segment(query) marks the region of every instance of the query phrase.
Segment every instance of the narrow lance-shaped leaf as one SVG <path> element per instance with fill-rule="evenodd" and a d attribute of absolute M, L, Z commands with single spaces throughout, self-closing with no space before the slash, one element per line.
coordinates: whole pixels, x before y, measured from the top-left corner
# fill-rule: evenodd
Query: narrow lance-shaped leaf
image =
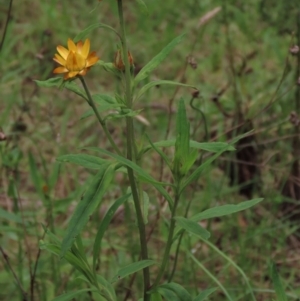
<path fill-rule="evenodd" d="M 117 299 L 114 287 L 113 288 L 112 284 L 103 277 L 101 275 L 97 275 L 98 284 L 100 284 L 102 288 L 103 292 L 103 294 L 107 299 L 109 301 L 116 301 Z"/>
<path fill-rule="evenodd" d="M 152 265 L 155 264 L 155 261 L 151 260 L 143 260 L 131 264 L 125 267 L 120 269 L 117 274 L 113 277 L 111 281 L 112 283 L 134 273 Z"/>
<path fill-rule="evenodd" d="M 188 185 L 194 181 L 197 180 L 204 170 L 211 166 L 212 162 L 222 154 L 226 149 L 222 150 L 212 156 L 199 166 L 186 180 L 182 185 L 181 190 L 182 190 Z"/>
<path fill-rule="evenodd" d="M 109 224 L 113 217 L 117 209 L 128 199 L 131 194 L 129 193 L 128 193 L 115 201 L 114 203 L 109 209 L 106 213 L 99 226 L 97 234 L 95 240 L 93 250 L 93 267 L 95 271 L 97 259 L 99 256 L 100 251 L 101 247 L 101 242 L 105 232 L 108 228 Z"/>
<path fill-rule="evenodd" d="M 180 285 L 176 283 L 171 282 L 171 283 L 164 284 L 159 286 L 158 289 L 159 292 L 163 290 L 168 290 L 172 292 L 176 295 L 177 300 L 184 301 L 192 301 L 192 298 L 186 289 L 185 289 Z"/>
<path fill-rule="evenodd" d="M 63 155 L 57 158 L 56 160 L 60 162 L 67 162 L 76 164 L 82 166 L 86 168 L 95 169 L 100 169 L 103 164 L 108 163 L 108 160 L 105 160 L 98 157 L 86 154 L 66 154 L 68 155 Z"/>
<path fill-rule="evenodd" d="M 214 153 L 222 151 L 233 151 L 236 149 L 235 148 L 227 143 L 219 142 L 213 142 L 201 143 L 191 140 L 190 141 L 190 148 L 193 148 L 210 152 L 214 152 Z M 166 140 L 155 142 L 152 144 L 156 147 L 168 147 L 175 146 L 176 140 L 177 139 L 168 139 L 170 140 Z M 151 145 L 147 145 L 139 154 L 143 154 L 150 150 L 152 147 Z"/>
<path fill-rule="evenodd" d="M 70 249 L 76 237 L 81 231 L 88 221 L 90 216 L 101 202 L 103 197 L 109 186 L 113 178 L 115 172 L 114 170 L 114 166 L 109 164 L 103 164 L 91 183 L 82 199 L 78 204 L 72 216 L 68 226 L 67 231 L 62 243 L 60 256 L 62 257 L 65 255 L 66 251 Z"/>
<path fill-rule="evenodd" d="M 173 204 L 173 201 L 171 197 L 167 192 L 162 186 L 163 185 L 172 185 L 168 183 L 159 182 L 157 181 L 145 171 L 143 169 L 133 162 L 125 158 L 115 154 L 103 149 L 94 147 L 88 147 L 85 149 L 96 151 L 106 155 L 113 158 L 120 163 L 126 166 L 131 168 L 139 175 L 141 179 L 152 184 L 165 198 L 168 202 L 170 207 L 171 208 Z"/>
<path fill-rule="evenodd" d="M 137 3 L 142 14 L 146 16 L 150 15 L 149 14 L 148 8 L 147 7 L 144 1 L 142 0 L 136 0 Z"/>
<path fill-rule="evenodd" d="M 202 301 L 206 300 L 206 298 L 217 290 L 217 288 L 209 288 L 211 289 L 207 289 L 203 291 L 192 300 L 194 301 Z"/>
<path fill-rule="evenodd" d="M 85 277 L 90 284 L 93 284 L 94 280 L 93 279 L 93 275 L 89 268 L 87 267 L 85 262 L 81 258 L 76 256 L 76 255 L 69 251 L 68 250 L 65 254 L 64 258 L 76 269 Z M 61 252 L 61 248 L 58 246 L 54 244 L 46 243 L 43 241 L 41 239 L 39 243 L 40 249 L 44 249 L 58 256 L 59 256 Z"/>
<path fill-rule="evenodd" d="M 50 87 L 65 88 L 71 91 L 85 99 L 87 99 L 86 93 L 80 88 L 78 86 L 74 81 L 64 81 L 63 78 L 59 77 L 55 77 L 57 78 L 52 78 L 42 81 L 35 80 L 38 86 L 50 88 Z"/>
<path fill-rule="evenodd" d="M 175 221 L 176 220 L 178 225 L 185 230 L 193 234 L 206 240 L 210 237 L 210 233 L 196 222 L 183 217 L 175 217 Z"/>
<path fill-rule="evenodd" d="M 73 292 L 67 293 L 59 296 L 51 300 L 54 301 L 67 301 L 72 300 L 78 295 L 89 292 L 90 291 L 96 291 L 96 289 L 83 289 Z"/>
<path fill-rule="evenodd" d="M 162 51 L 153 58 L 143 67 L 137 75 L 134 80 L 135 85 L 148 76 L 154 69 L 160 65 L 163 60 L 164 60 L 177 44 L 181 42 L 185 34 L 182 34 L 169 43 L 166 47 L 162 49 Z"/>
<path fill-rule="evenodd" d="M 206 210 L 191 217 L 190 220 L 197 222 L 201 221 L 201 220 L 219 217 L 235 213 L 241 211 L 245 210 L 257 204 L 263 200 L 262 198 L 258 198 L 256 199 L 250 200 L 242 202 L 238 204 L 229 204 L 212 208 Z"/>
<path fill-rule="evenodd" d="M 46 80 L 42 81 L 36 80 L 35 81 L 39 87 L 58 87 L 58 88 L 62 85 L 63 81 L 63 78 L 59 77 L 54 77 L 56 78 L 50 78 Z"/>

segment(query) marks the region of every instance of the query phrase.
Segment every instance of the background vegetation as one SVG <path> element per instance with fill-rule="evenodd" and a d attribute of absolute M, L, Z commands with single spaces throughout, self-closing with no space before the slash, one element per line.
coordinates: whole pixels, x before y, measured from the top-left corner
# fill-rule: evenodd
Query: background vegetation
<path fill-rule="evenodd" d="M 277 265 L 289 300 L 300 300 L 299 216 L 300 180 L 298 167 L 300 139 L 299 135 L 300 91 L 298 80 L 300 76 L 300 57 L 295 46 L 300 44 L 300 8 L 296 1 L 247 0 L 173 1 L 148 0 L 149 17 L 142 13 L 135 1 L 124 1 L 129 46 L 134 58 L 137 71 L 177 35 L 186 32 L 186 37 L 151 77 L 185 82 L 200 89 L 199 96 L 186 89 L 158 86 L 146 95 L 140 104 L 142 112 L 135 125 L 142 136 L 146 132 L 157 141 L 165 138 L 166 131 L 171 138 L 174 132 L 174 114 L 180 96 L 186 101 L 193 139 L 197 141 L 229 141 L 237 135 L 253 129 L 252 134 L 238 143 L 236 152 L 223 155 L 210 170 L 185 194 L 186 202 L 193 200 L 190 211 L 192 215 L 217 204 L 237 203 L 255 197 L 264 197 L 264 201 L 253 209 L 204 224 L 213 234 L 210 241 L 227 255 L 245 272 L 253 287 L 257 300 L 271 300 L 275 297 L 270 277 L 269 264 L 272 259 Z M 69 264 L 39 249 L 39 240 L 44 238 L 43 224 L 62 237 L 70 215 L 85 189 L 84 183 L 93 173 L 75 165 L 58 163 L 55 157 L 68 153 L 78 153 L 83 146 L 109 147 L 104 135 L 96 126 L 95 118 L 79 119 L 87 109 L 83 101 L 67 91 L 38 88 L 33 80 L 52 78 L 53 61 L 56 45 L 61 45 L 92 23 L 103 22 L 117 28 L 118 22 L 115 1 L 104 0 L 98 5 L 97 1 L 24 1 L 13 2 L 5 39 L 0 48 L 0 202 L 1 238 L 0 300 L 25 300 L 25 291 L 29 300 L 50 300 L 62 292 L 86 286 Z M 129 206 L 119 211 L 105 237 L 101 260 L 102 275 L 112 277 L 117 269 L 138 257 L 138 238 L 132 235 L 135 221 L 130 218 L 133 208 Z M 197 259 L 226 287 L 237 300 L 250 300 L 243 280 L 237 269 L 210 247 L 191 237 L 183 241 L 183 246 L 189 248 Z M 190 290 L 195 291 L 216 286 L 215 281 L 182 250 L 179 254 L 179 267 L 174 279 Z M 150 212 L 148 230 L 151 235 L 151 257 L 158 258 L 167 233 L 164 221 L 169 217 L 150 191 Z M 92 47 L 105 62 L 113 61 L 118 42 L 110 32 L 100 29 L 91 32 Z M 110 94 L 120 86 L 112 75 L 94 68 L 87 77 L 90 88 Z M 121 176 L 118 185 L 113 187 L 98 215 L 93 216 L 83 235 L 84 246 L 89 246 L 94 235 L 92 223 L 96 224 L 111 203 L 128 184 Z M 127 278 L 117 282 L 118 292 L 125 300 L 136 300 L 141 283 L 138 276 L 133 283 Z M 153 161 L 143 163 L 157 180 L 168 175 L 162 172 L 160 159 L 153 152 Z M 121 146 L 124 142 L 124 121 L 111 121 L 108 128 Z M 1 1 L 0 6 L 0 28 L 3 36 L 10 1 Z M 208 300 L 226 300 L 221 291 L 216 291 Z M 85 294 L 75 300 L 93 300 L 91 295 Z M 210 17 L 206 14 L 218 7 L 221 11 Z"/>

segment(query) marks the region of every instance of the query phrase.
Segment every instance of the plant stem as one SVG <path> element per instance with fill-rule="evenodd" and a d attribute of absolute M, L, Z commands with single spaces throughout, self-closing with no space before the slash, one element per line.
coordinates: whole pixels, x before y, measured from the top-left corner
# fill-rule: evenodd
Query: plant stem
<path fill-rule="evenodd" d="M 132 195 L 136 212 L 140 239 L 141 251 L 141 256 L 142 260 L 148 260 L 148 253 L 145 227 L 140 201 L 139 190 L 135 179 L 134 174 L 132 169 L 128 167 L 127 171 L 130 183 Z M 123 60 L 125 67 L 125 97 L 126 103 L 128 108 L 132 109 L 132 100 L 131 77 L 130 66 L 128 56 L 128 51 L 126 37 L 125 26 L 123 14 L 123 5 L 122 0 L 118 0 L 118 11 L 121 33 L 121 40 L 122 46 Z M 135 145 L 134 132 L 133 121 L 132 117 L 126 117 L 127 135 L 127 159 L 135 162 Z M 149 268 L 147 267 L 143 269 L 144 286 L 143 301 L 150 301 L 150 296 L 147 292 L 150 286 L 150 277 Z"/>
<path fill-rule="evenodd" d="M 102 118 L 101 117 L 99 113 L 91 95 L 84 79 L 82 76 L 79 76 L 79 80 L 80 79 L 88 98 L 88 104 L 90 105 L 94 112 L 96 116 L 96 117 L 105 133 L 110 143 L 113 148 L 117 153 L 117 154 L 122 156 L 122 154 L 121 152 L 115 143 L 110 133 L 107 128 L 106 124 Z"/>
<path fill-rule="evenodd" d="M 178 205 L 180 197 L 180 192 L 181 188 L 180 187 L 180 183 L 177 183 L 176 188 L 174 204 L 172 209 L 171 218 L 167 242 L 163 258 L 161 266 L 155 281 L 152 287 L 152 289 L 153 289 L 160 284 L 159 283 L 165 271 L 167 264 L 169 260 L 169 256 L 172 244 L 172 243 L 176 222 L 174 218 L 176 214 L 177 205 Z"/>

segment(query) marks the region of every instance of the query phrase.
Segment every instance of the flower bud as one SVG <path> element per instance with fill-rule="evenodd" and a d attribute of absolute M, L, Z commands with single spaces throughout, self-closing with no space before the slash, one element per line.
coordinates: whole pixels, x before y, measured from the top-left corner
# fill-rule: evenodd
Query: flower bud
<path fill-rule="evenodd" d="M 115 55 L 114 65 L 118 70 L 123 71 L 125 70 L 125 65 L 123 61 L 122 54 L 121 50 L 118 50 Z M 128 59 L 130 67 L 132 67 L 134 65 L 133 58 L 130 52 L 128 50 Z"/>

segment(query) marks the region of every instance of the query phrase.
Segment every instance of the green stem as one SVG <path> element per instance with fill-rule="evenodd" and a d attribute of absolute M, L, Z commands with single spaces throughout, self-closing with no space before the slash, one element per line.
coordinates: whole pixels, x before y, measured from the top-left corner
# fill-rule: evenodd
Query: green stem
<path fill-rule="evenodd" d="M 172 271 L 168 279 L 168 282 L 171 282 L 174 276 L 176 270 L 179 254 L 181 243 L 184 233 L 184 231 L 182 231 L 178 240 L 178 243 L 176 249 L 175 257 Z M 191 198 L 187 205 L 184 217 L 187 218 L 188 214 L 188 212 L 190 208 L 192 202 L 192 198 Z"/>
<path fill-rule="evenodd" d="M 148 254 L 145 225 L 142 212 L 141 207 L 137 184 L 135 179 L 134 174 L 132 169 L 128 167 L 127 170 L 129 180 L 133 199 L 136 212 L 139 232 L 141 249 L 141 256 L 142 260 L 148 260 Z M 122 46 L 123 60 L 125 67 L 125 96 L 127 107 L 131 109 L 132 107 L 132 95 L 131 82 L 132 82 L 129 62 L 124 19 L 123 12 L 123 5 L 122 0 L 118 0 L 118 10 L 121 33 L 121 40 Z M 135 144 L 134 133 L 133 120 L 130 116 L 126 118 L 127 134 L 127 159 L 133 161 L 135 160 Z M 149 268 L 147 267 L 143 269 L 144 286 L 143 301 L 150 301 L 150 295 L 146 293 L 150 287 L 150 277 Z"/>
<path fill-rule="evenodd" d="M 95 104 L 91 95 L 84 79 L 82 76 L 79 76 L 79 80 L 80 79 L 85 91 L 87 95 L 88 101 L 87 101 L 93 110 L 96 116 L 96 117 L 105 133 L 111 145 L 118 155 L 122 156 L 122 154 L 121 152 L 115 143 L 110 133 L 107 128 L 106 124 L 100 115 Z"/>
<path fill-rule="evenodd" d="M 164 254 L 161 266 L 160 267 L 158 274 L 152 287 L 152 289 L 153 289 L 160 284 L 159 283 L 165 271 L 167 265 L 169 261 L 169 257 L 172 244 L 173 240 L 173 238 L 176 222 L 174 218 L 176 214 L 177 205 L 178 205 L 180 197 L 180 185 L 179 182 L 176 186 L 176 190 L 174 204 L 173 209 L 172 207 L 171 220 L 169 230 L 168 237 Z"/>

